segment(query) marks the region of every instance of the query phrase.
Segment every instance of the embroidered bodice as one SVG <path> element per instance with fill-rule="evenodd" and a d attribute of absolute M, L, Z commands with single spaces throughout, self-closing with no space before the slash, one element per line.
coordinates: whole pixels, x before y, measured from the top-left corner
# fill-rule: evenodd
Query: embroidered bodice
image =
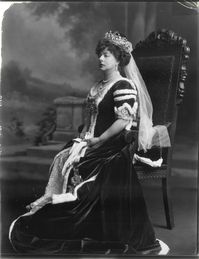
<path fill-rule="evenodd" d="M 136 87 L 133 83 L 126 79 L 121 77 L 118 81 L 108 85 L 100 91 L 98 91 L 99 84 L 97 84 L 91 88 L 90 92 L 87 98 L 86 114 L 90 117 L 89 122 L 89 126 L 88 130 L 92 136 L 98 137 L 111 126 L 116 119 L 120 118 L 129 121 L 129 128 L 137 128 L 138 122 L 138 100 Z"/>

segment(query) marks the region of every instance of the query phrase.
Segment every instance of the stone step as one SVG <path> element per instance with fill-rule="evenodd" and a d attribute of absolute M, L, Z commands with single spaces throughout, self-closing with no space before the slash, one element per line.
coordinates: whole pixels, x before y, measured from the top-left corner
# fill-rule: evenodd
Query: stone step
<path fill-rule="evenodd" d="M 57 131 L 55 131 L 53 135 L 53 139 L 56 141 L 64 142 L 65 143 L 76 137 L 77 137 L 77 132 L 72 131 L 74 132 L 59 131 L 61 130 Z"/>
<path fill-rule="evenodd" d="M 26 155 L 26 152 L 27 148 L 31 145 L 26 143 L 26 144 L 19 145 L 3 146 L 1 148 L 1 157 L 16 156 L 21 156 Z"/>
<path fill-rule="evenodd" d="M 47 143 L 47 145 L 51 145 L 64 144 L 64 142 L 63 141 L 55 140 L 49 140 Z"/>
<path fill-rule="evenodd" d="M 35 157 L 21 156 L 16 156 L 14 157 L 2 157 L 1 160 L 1 166 L 0 171 L 1 169 L 0 179 L 3 180 L 14 180 L 19 179 L 38 180 L 47 180 L 49 176 L 49 169 L 51 162 L 52 164 L 53 159 Z"/>
<path fill-rule="evenodd" d="M 47 145 L 41 146 L 33 146 L 28 148 L 27 151 L 27 156 L 30 157 L 48 158 L 52 158 L 62 149 L 65 144 L 64 143 L 60 143 L 58 144 Z"/>
<path fill-rule="evenodd" d="M 12 156 L 20 156 L 27 155 L 27 150 L 34 148 L 32 149 L 34 150 L 42 150 L 47 149 L 45 150 L 51 149 L 49 150 L 54 149 L 56 150 L 56 147 L 51 147 L 58 145 L 57 148 L 58 152 L 60 147 L 61 145 L 61 147 L 65 145 L 65 143 L 61 141 L 59 141 L 51 140 L 47 142 L 46 145 L 40 146 L 29 146 L 32 144 L 28 143 L 20 145 L 2 146 L 1 149 L 1 156 L 5 157 Z"/>

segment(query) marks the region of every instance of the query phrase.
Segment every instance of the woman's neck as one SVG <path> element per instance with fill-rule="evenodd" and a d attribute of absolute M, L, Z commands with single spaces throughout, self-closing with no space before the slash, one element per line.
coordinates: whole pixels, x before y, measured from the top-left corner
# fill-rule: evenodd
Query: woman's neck
<path fill-rule="evenodd" d="M 107 82 L 115 79 L 119 77 L 120 76 L 121 76 L 119 71 L 114 71 L 116 70 L 112 71 L 105 71 L 103 77 L 103 82 Z"/>

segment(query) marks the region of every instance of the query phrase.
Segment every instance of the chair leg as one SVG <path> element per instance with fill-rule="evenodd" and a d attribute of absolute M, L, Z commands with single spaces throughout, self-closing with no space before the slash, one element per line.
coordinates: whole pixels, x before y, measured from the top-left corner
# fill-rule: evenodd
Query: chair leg
<path fill-rule="evenodd" d="M 172 203 L 169 190 L 168 185 L 167 178 L 162 178 L 162 190 L 164 206 L 166 219 L 167 227 L 168 229 L 172 229 L 174 226 L 174 218 L 173 214 Z"/>

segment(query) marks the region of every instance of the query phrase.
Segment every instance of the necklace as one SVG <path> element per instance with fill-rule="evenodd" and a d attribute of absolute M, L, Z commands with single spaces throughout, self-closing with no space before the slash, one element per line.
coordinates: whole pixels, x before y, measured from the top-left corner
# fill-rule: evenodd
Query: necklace
<path fill-rule="evenodd" d="M 118 72 L 115 73 L 111 76 L 109 76 L 111 77 L 105 80 L 102 80 L 101 82 L 102 84 L 106 84 L 112 81 L 118 79 L 116 78 L 121 77 L 120 73 Z"/>
<path fill-rule="evenodd" d="M 102 80 L 102 83 L 105 84 L 111 80 L 109 79 L 105 80 Z"/>
<path fill-rule="evenodd" d="M 112 77 L 107 80 L 103 80 L 96 84 L 94 88 L 92 88 L 89 94 L 88 99 L 88 105 L 89 109 L 93 112 L 97 112 L 97 109 L 99 102 L 103 99 L 104 93 L 105 95 L 109 88 L 110 90 L 111 84 L 109 83 L 113 83 L 123 77 L 119 74 L 118 74 L 113 77 Z"/>
<path fill-rule="evenodd" d="M 119 72 L 118 73 L 106 80 L 102 80 L 95 85 L 91 90 L 90 93 L 90 97 L 93 98 L 97 98 L 102 95 L 103 95 L 106 90 L 107 89 L 108 89 L 111 83 L 113 83 L 121 78 L 122 78 L 122 77 Z"/>
<path fill-rule="evenodd" d="M 99 84 L 98 87 L 98 91 L 100 91 L 104 89 L 105 87 L 106 89 L 106 87 L 109 83 L 114 81 L 120 78 L 121 76 L 119 72 L 117 74 L 113 74 L 115 75 L 106 80 L 102 80 Z"/>

